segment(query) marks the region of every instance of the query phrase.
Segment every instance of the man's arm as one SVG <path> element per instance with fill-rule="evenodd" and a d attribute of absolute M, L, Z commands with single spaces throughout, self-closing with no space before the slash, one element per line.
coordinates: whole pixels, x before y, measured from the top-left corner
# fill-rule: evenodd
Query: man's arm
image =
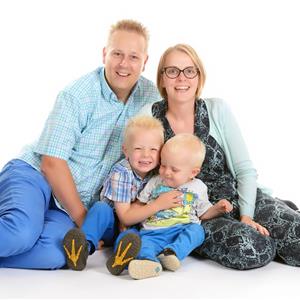
<path fill-rule="evenodd" d="M 70 170 L 66 161 L 64 160 L 49 156 L 43 155 L 41 162 L 41 170 L 44 175 L 51 186 L 54 194 L 59 200 L 64 208 L 68 213 L 74 222 L 80 227 L 82 224 L 86 214 L 86 210 L 84 206 L 81 201 L 78 193 Z"/>

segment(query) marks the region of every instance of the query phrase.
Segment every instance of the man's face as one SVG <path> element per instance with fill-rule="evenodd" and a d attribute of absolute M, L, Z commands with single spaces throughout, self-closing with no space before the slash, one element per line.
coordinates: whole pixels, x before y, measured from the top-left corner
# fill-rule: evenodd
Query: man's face
<path fill-rule="evenodd" d="M 146 47 L 146 42 L 143 36 L 136 33 L 120 30 L 112 34 L 107 46 L 103 50 L 103 62 L 105 65 L 105 75 L 108 83 L 117 96 L 119 100 L 126 102 L 131 90 L 138 80 L 145 67 L 148 57 Z"/>

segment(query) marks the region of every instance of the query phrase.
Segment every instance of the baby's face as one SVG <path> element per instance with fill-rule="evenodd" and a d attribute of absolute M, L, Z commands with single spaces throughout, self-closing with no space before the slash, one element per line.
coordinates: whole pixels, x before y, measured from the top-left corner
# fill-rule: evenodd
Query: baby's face
<path fill-rule="evenodd" d="M 162 144 L 162 140 L 160 132 L 158 130 L 152 129 L 148 130 L 136 129 L 134 133 L 126 145 L 123 146 L 124 153 L 130 164 L 132 168 L 137 174 L 143 178 L 147 175 L 147 173 L 155 168 L 159 163 L 159 159 L 160 151 Z"/>
<path fill-rule="evenodd" d="M 161 152 L 161 162 L 160 166 L 159 173 L 163 180 L 166 185 L 170 187 L 176 188 L 186 183 L 195 177 L 199 173 L 199 168 L 194 167 L 189 160 L 189 151 L 183 150 L 179 153 L 171 151 L 167 146 L 164 146 Z"/>

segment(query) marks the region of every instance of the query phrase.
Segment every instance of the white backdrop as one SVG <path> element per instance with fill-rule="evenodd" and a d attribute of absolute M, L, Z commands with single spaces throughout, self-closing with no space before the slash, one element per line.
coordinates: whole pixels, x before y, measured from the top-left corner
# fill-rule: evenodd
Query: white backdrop
<path fill-rule="evenodd" d="M 148 27 L 151 35 L 149 54 L 150 58 L 144 75 L 153 80 L 160 55 L 169 46 L 179 42 L 189 43 L 196 49 L 203 60 L 207 71 L 207 83 L 202 97 L 222 97 L 229 103 L 237 118 L 250 151 L 251 157 L 259 173 L 259 182 L 273 189 L 276 196 L 293 200 L 300 205 L 300 200 L 297 188 L 300 163 L 298 130 L 299 128 L 298 103 L 300 99 L 299 84 L 300 54 L 299 37 L 300 19 L 296 0 L 269 1 L 241 0 L 187 0 L 183 1 L 175 0 L 153 1 L 131 0 L 98 1 L 86 0 L 44 0 L 28 1 L 0 0 L 0 167 L 19 152 L 23 145 L 31 142 L 39 136 L 46 118 L 54 103 L 58 91 L 71 81 L 94 69 L 102 63 L 102 49 L 105 44 L 109 26 L 119 19 L 132 18 L 140 21 Z"/>

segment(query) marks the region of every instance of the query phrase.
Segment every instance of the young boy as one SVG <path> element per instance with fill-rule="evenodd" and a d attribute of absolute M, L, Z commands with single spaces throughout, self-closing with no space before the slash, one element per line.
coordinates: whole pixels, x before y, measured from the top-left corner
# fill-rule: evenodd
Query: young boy
<path fill-rule="evenodd" d="M 76 228 L 69 231 L 64 237 L 63 244 L 67 260 L 67 265 L 74 270 L 81 270 L 85 268 L 88 255 L 92 254 L 98 246 L 99 241 L 103 241 L 105 245 L 112 245 L 118 232 L 118 223 L 115 217 L 115 211 L 122 224 L 124 217 L 134 224 L 139 222 L 155 213 L 159 210 L 180 205 L 179 200 L 177 199 L 166 201 L 157 201 L 160 203 L 136 208 L 133 214 L 131 212 L 131 202 L 135 200 L 137 194 L 145 185 L 150 177 L 148 173 L 153 170 L 158 166 L 161 147 L 164 140 L 164 132 L 163 127 L 159 120 L 148 116 L 138 116 L 129 120 L 125 130 L 124 139 L 122 148 L 125 155 L 125 159 L 123 159 L 114 165 L 108 177 L 104 183 L 100 196 L 101 201 L 96 202 L 88 212 L 81 229 Z M 136 256 L 140 248 L 140 238 L 135 234 L 130 232 L 123 237 L 120 242 L 121 243 L 123 256 L 119 264 L 115 270 L 116 274 L 124 269 L 130 260 Z M 174 197 L 179 195 L 174 193 Z"/>
<path fill-rule="evenodd" d="M 200 225 L 202 219 L 209 219 L 231 211 L 233 207 L 227 200 L 223 199 L 213 206 L 208 200 L 207 189 L 206 185 L 199 179 L 195 178 L 200 171 L 205 155 L 205 146 L 197 137 L 191 134 L 178 134 L 166 142 L 161 151 L 161 163 L 158 176 L 152 177 L 140 194 L 137 197 L 140 202 L 150 204 L 155 203 L 160 194 L 175 189 L 182 192 L 182 206 L 157 212 L 157 213 L 142 222 L 142 228 L 140 234 L 142 244 L 140 252 L 135 260 L 130 261 L 128 269 L 129 275 L 135 279 L 142 279 L 157 276 L 161 273 L 162 268 L 173 271 L 177 270 L 180 266 L 180 261 L 184 259 L 191 251 L 202 244 L 205 238 L 204 228 Z"/>

